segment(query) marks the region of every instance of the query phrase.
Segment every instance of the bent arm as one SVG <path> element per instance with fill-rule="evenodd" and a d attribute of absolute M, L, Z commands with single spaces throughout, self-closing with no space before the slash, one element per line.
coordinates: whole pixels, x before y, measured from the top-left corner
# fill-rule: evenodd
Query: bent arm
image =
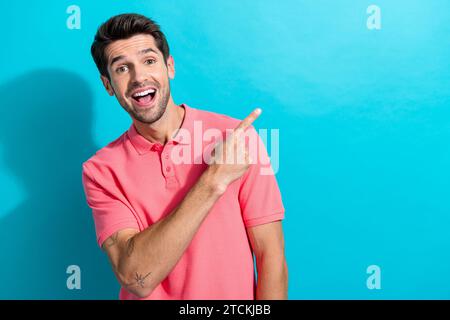
<path fill-rule="evenodd" d="M 125 229 L 117 232 L 103 242 L 102 247 L 107 253 L 117 278 L 122 286 L 132 293 L 142 298 L 148 296 L 160 282 L 164 280 L 179 260 L 186 249 L 203 221 L 214 204 L 223 192 L 212 183 L 206 170 L 204 173 L 178 206 L 167 216 L 143 231 L 139 232 L 133 229 Z"/>

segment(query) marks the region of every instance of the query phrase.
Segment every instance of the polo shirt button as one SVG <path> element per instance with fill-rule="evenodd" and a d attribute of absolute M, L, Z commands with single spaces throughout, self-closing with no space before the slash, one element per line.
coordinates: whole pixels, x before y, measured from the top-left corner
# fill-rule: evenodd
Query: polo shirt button
<path fill-rule="evenodd" d="M 170 167 L 166 167 L 166 171 L 169 172 L 170 172 L 171 168 Z"/>
<path fill-rule="evenodd" d="M 165 159 L 169 159 L 169 155 L 167 153 L 165 156 Z"/>
<path fill-rule="evenodd" d="M 163 146 L 162 148 L 162 145 L 158 144 L 154 144 L 152 148 L 152 150 L 158 151 L 158 152 L 162 150 Z"/>

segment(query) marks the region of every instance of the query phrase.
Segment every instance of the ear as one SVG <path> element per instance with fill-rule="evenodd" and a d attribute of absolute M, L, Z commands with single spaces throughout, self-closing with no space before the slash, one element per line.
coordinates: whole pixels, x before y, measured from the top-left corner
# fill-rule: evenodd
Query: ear
<path fill-rule="evenodd" d="M 167 64 L 168 72 L 169 79 L 173 80 L 175 76 L 175 63 L 172 55 L 170 55 L 167 60 Z"/>
<path fill-rule="evenodd" d="M 108 78 L 102 75 L 100 76 L 101 80 L 106 90 L 110 96 L 112 96 L 114 95 L 114 91 Z"/>

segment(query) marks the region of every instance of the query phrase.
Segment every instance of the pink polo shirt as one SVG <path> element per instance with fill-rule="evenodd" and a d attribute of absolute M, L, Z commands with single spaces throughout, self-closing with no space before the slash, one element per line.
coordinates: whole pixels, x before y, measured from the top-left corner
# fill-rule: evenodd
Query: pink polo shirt
<path fill-rule="evenodd" d="M 234 129 L 241 121 L 227 116 L 192 108 L 182 104 L 185 109 L 185 115 L 180 132 L 164 145 L 150 142 L 138 133 L 133 125 L 117 139 L 100 150 L 83 164 L 83 183 L 88 204 L 92 209 L 99 246 L 114 233 L 125 228 L 133 228 L 141 231 L 167 216 L 179 204 L 207 167 L 202 152 L 213 145 L 214 139 L 210 133 L 215 130 L 224 135 L 227 129 Z M 274 174 L 267 174 L 267 169 L 271 169 L 266 150 L 256 130 L 251 126 L 250 132 L 258 141 L 258 154 L 251 150 L 251 155 L 256 161 L 241 178 L 233 182 L 209 212 L 189 246 L 173 270 L 146 299 L 254 299 L 255 280 L 253 258 L 246 231 L 247 228 L 283 219 L 284 209 L 279 189 Z M 119 299 L 139 299 L 122 287 Z M 208 132 L 210 128 L 209 133 L 202 138 L 202 132 Z"/>

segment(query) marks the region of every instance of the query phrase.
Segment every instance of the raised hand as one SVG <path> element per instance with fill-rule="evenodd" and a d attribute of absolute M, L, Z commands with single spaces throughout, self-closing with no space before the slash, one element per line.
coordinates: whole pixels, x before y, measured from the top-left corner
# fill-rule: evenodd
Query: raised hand
<path fill-rule="evenodd" d="M 211 175 L 214 184 L 220 188 L 224 192 L 228 185 L 242 176 L 249 167 L 253 160 L 249 158 L 248 150 L 245 145 L 245 138 L 244 131 L 258 118 L 262 111 L 260 108 L 256 108 L 243 120 L 239 124 L 226 138 L 225 140 L 217 144 L 214 149 L 208 170 Z"/>

